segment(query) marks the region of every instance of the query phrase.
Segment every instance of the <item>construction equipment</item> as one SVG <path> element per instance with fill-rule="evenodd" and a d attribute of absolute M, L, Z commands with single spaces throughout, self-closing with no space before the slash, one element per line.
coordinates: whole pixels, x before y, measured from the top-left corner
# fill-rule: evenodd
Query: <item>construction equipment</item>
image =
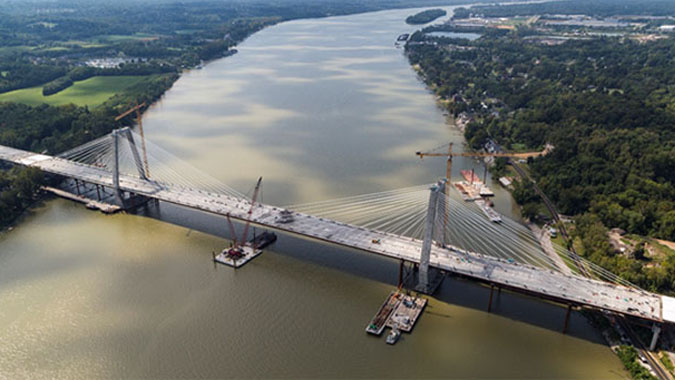
<path fill-rule="evenodd" d="M 524 158 L 540 156 L 548 153 L 548 148 L 540 152 L 516 153 L 498 153 L 476 152 L 452 152 L 453 144 L 451 141 L 448 145 L 447 153 L 433 152 L 443 147 L 443 146 L 436 148 L 429 152 L 415 152 L 422 160 L 425 156 L 432 157 L 447 157 L 446 166 L 446 178 L 449 183 L 451 179 L 452 161 L 452 157 L 493 157 Z M 444 231 L 445 230 L 449 217 L 450 208 L 446 206 L 443 224 Z M 449 197 L 450 188 L 449 184 L 445 188 L 445 195 Z M 487 175 L 487 165 L 485 168 L 484 183 L 487 183 L 486 177 Z M 472 169 L 471 177 L 473 182 L 474 174 Z"/>
<path fill-rule="evenodd" d="M 261 184 L 262 178 L 263 177 L 259 177 L 254 190 L 249 209 L 247 213 L 247 217 L 241 239 L 237 240 L 236 232 L 234 226 L 232 222 L 229 214 L 226 215 L 230 231 L 232 238 L 232 247 L 228 251 L 228 255 L 234 257 L 239 257 L 243 256 L 240 248 L 246 244 L 247 240 L 248 230 L 249 230 L 252 213 L 258 196 Z M 253 243 L 255 245 L 256 238 Z M 255 250 L 255 246 L 252 248 Z"/>
<path fill-rule="evenodd" d="M 253 211 L 260 188 L 262 179 L 262 177 L 259 177 L 254 190 L 252 198 L 250 207 L 247 214 L 248 214 L 247 220 L 244 229 L 242 241 L 242 244 L 246 241 L 248 232 L 250 225 L 251 216 Z"/>
<path fill-rule="evenodd" d="M 147 178 L 150 178 L 149 167 L 148 163 L 146 147 L 143 127 L 142 123 L 142 119 L 140 110 L 147 105 L 145 102 L 138 104 L 136 101 L 136 105 L 118 116 L 113 120 L 118 121 L 122 119 L 135 111 L 136 113 L 136 117 L 141 137 L 141 142 L 143 154 L 144 166 L 145 174 Z"/>
<path fill-rule="evenodd" d="M 549 152 L 546 149 L 540 152 L 512 153 L 498 153 L 476 152 L 453 152 L 453 143 L 449 143 L 447 153 L 423 152 L 418 151 L 416 153 L 422 160 L 425 156 L 430 157 L 447 157 L 446 170 L 446 177 L 448 181 L 451 179 L 452 157 L 496 157 L 519 158 L 526 158 L 544 155 Z M 450 187 L 446 187 L 446 195 L 448 192 Z M 441 147 L 434 149 L 435 150 Z"/>

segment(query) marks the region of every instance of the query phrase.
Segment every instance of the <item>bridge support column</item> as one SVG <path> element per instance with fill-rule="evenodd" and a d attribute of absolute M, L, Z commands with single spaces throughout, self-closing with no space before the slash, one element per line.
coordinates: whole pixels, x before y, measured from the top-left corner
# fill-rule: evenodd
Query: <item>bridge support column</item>
<path fill-rule="evenodd" d="M 403 286 L 403 277 L 404 261 L 402 260 L 400 260 L 399 272 L 398 279 L 398 287 L 400 290 Z"/>
<path fill-rule="evenodd" d="M 572 308 L 572 305 L 568 305 L 565 317 L 564 324 L 562 332 L 564 334 L 568 333 L 567 332 L 568 327 L 569 323 L 569 320 Z"/>
<path fill-rule="evenodd" d="M 488 306 L 487 311 L 489 314 L 491 311 L 491 307 L 493 298 L 494 286 L 495 285 L 491 285 L 490 288 L 490 293 Z"/>
<path fill-rule="evenodd" d="M 660 334 L 661 330 L 661 326 L 660 326 L 655 323 L 652 327 L 652 330 L 653 334 L 651 342 L 649 348 L 650 351 L 654 351 L 656 347 Z"/>
<path fill-rule="evenodd" d="M 432 186 L 430 192 L 428 208 L 426 218 L 425 230 L 420 259 L 418 278 L 418 283 L 416 287 L 417 291 L 428 294 L 434 291 L 440 282 L 434 277 L 434 284 L 430 283 L 430 253 L 434 238 L 438 228 L 437 223 L 437 217 L 439 209 L 439 203 L 440 195 L 444 190 L 445 182 L 440 180 L 439 184 Z"/>

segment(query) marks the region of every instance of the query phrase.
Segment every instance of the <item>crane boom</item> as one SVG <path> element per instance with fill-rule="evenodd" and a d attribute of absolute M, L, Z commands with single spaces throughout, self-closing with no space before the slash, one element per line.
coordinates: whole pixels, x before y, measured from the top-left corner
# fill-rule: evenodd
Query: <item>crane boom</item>
<path fill-rule="evenodd" d="M 146 103 L 142 103 L 133 107 L 121 114 L 117 116 L 117 117 L 113 120 L 118 121 L 132 113 L 140 109 L 146 105 Z"/>
<path fill-rule="evenodd" d="M 514 157 L 521 158 L 536 157 L 544 154 L 543 150 L 542 152 L 511 153 L 495 153 L 477 152 L 443 153 L 432 153 L 416 152 L 416 154 L 422 158 L 426 156 L 431 157 L 450 157 L 448 156 L 457 157 Z"/>
<path fill-rule="evenodd" d="M 243 236 L 241 240 L 241 241 L 243 245 L 246 241 L 248 232 L 250 224 L 252 212 L 255 206 L 255 205 L 261 184 L 262 178 L 260 176 L 256 184 L 252 198 L 251 205 L 248 212 L 248 216 L 244 229 Z"/>
<path fill-rule="evenodd" d="M 236 232 L 229 213 L 226 215 L 233 243 L 233 246 L 236 246 L 237 244 Z"/>
<path fill-rule="evenodd" d="M 547 154 L 550 150 L 545 149 L 540 152 L 510 153 L 498 153 L 476 152 L 460 152 L 454 153 L 452 150 L 453 143 L 448 143 L 448 152 L 446 153 L 420 152 L 422 151 L 415 152 L 422 160 L 425 157 L 447 157 L 446 172 L 446 177 L 449 182 L 451 175 L 452 157 L 497 157 L 520 158 L 524 158 L 535 157 Z"/>

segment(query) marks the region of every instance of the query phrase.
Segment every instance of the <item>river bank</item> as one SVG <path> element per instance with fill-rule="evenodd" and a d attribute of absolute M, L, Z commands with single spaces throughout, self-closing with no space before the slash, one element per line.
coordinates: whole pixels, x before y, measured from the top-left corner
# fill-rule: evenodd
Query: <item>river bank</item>
<path fill-rule="evenodd" d="M 568 336 L 559 333 L 564 311 L 554 305 L 504 291 L 493 300 L 493 313 L 485 313 L 490 289 L 449 277 L 428 304 L 413 334 L 403 337 L 393 350 L 380 339 L 368 337 L 363 330 L 378 305 L 396 285 L 399 262 L 282 234 L 262 255 L 238 271 L 213 266 L 211 253 L 228 246 L 226 220 L 166 204 L 152 205 L 139 214 L 103 215 L 58 198 L 36 209 L 19 228 L 0 238 L 0 324 L 0 340 L 13 344 L 0 346 L 0 369 L 9 377 L 137 378 L 142 377 L 216 378 L 220 377 L 377 378 L 395 374 L 402 378 L 534 378 L 541 377 L 573 379 L 625 378 L 621 364 L 581 316 L 573 311 Z M 419 82 L 392 40 L 411 29 L 403 21 L 414 9 L 281 23 L 253 35 L 238 47 L 238 54 L 185 73 L 144 115 L 146 138 L 229 186 L 246 191 L 263 175 L 262 202 L 277 205 L 305 203 L 432 183 L 444 170 L 445 160 L 418 160 L 414 151 L 450 140 L 462 146 L 462 136 L 449 124 L 427 89 Z M 460 158 L 453 163 L 459 169 L 471 169 L 477 162 Z M 506 196 L 496 204 L 504 214 L 513 215 Z M 555 353 L 541 347 L 556 347 Z"/>

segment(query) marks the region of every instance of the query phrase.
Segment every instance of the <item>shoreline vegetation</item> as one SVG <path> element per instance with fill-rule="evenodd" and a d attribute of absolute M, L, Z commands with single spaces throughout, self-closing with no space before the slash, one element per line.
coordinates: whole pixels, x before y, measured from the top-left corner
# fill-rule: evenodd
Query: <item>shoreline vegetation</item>
<path fill-rule="evenodd" d="M 642 254 L 640 250 L 618 251 L 608 240 L 609 229 L 617 228 L 627 234 L 675 241 L 675 136 L 675 108 L 668 105 L 675 103 L 675 38 L 661 38 L 646 42 L 631 37 L 601 37 L 570 39 L 555 45 L 531 41 L 528 37 L 540 31 L 536 22 L 506 29 L 502 27 L 483 27 L 478 40 L 430 36 L 418 31 L 412 35 L 406 46 L 408 58 L 423 80 L 464 128 L 465 137 L 472 148 L 481 149 L 488 140 L 495 141 L 508 151 L 539 150 L 550 141 L 556 146 L 549 155 L 527 162 L 525 168 L 562 214 L 571 215 L 575 222 L 570 227 L 575 249 L 587 259 L 648 290 L 666 294 L 675 294 L 675 255 L 668 249 Z M 513 196 L 523 208 L 523 215 L 533 220 L 549 218 L 531 184 L 526 181 L 514 181 Z M 498 159 L 492 172 L 497 176 L 508 175 L 509 167 Z"/>
<path fill-rule="evenodd" d="M 413 34 L 405 47 L 410 64 L 452 117 L 472 148 L 480 151 L 486 142 L 500 145 L 509 151 L 537 150 L 549 142 L 556 146 L 550 155 L 521 164 L 523 168 L 564 214 L 562 222 L 571 234 L 568 242 L 559 235 L 553 239 L 545 231 L 541 236 L 563 246 L 573 246 L 578 254 L 650 292 L 675 295 L 675 252 L 670 245 L 675 238 L 675 132 L 671 127 L 675 121 L 675 35 L 664 33 L 662 27 L 668 20 L 643 14 L 657 3 L 649 0 L 639 6 L 626 2 L 624 7 L 605 0 L 593 4 L 577 0 L 569 3 L 549 3 L 459 8 L 450 22 L 425 28 Z M 603 314 L 584 311 L 584 315 L 599 329 L 633 379 L 654 379 L 642 356 Z M 550 225 L 550 217 L 530 181 L 513 181 L 509 189 L 525 217 L 544 226 Z M 657 357 L 672 375 L 674 354 L 666 338 L 662 338 Z M 475 40 L 430 36 L 427 31 L 480 32 L 481 38 Z M 490 170 L 495 177 L 516 177 L 514 170 L 498 158 Z M 621 11 L 645 16 L 617 21 L 594 20 L 593 13 L 622 20 Z M 652 338 L 650 329 L 633 327 L 644 342 Z M 556 9 L 556 17 L 540 16 L 548 9 Z M 670 23 L 675 25 L 675 7 L 671 7 Z M 591 10 L 581 17 L 574 9 Z"/>
<path fill-rule="evenodd" d="M 406 18 L 405 23 L 412 25 L 416 25 L 425 24 L 433 21 L 439 18 L 447 15 L 446 11 L 442 9 L 429 9 L 410 16 Z"/>

